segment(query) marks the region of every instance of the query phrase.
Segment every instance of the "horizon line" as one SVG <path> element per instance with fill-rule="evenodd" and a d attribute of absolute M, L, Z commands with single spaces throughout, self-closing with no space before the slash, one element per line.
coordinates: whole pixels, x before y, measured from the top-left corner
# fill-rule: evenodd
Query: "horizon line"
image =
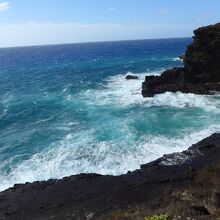
<path fill-rule="evenodd" d="M 170 37 L 152 38 L 143 38 L 137 39 L 119 40 L 113 40 L 93 41 L 83 42 L 63 43 L 45 44 L 36 44 L 30 45 L 12 46 L 6 46 L 0 47 L 0 49 L 8 49 L 19 48 L 36 47 L 44 47 L 51 46 L 68 45 L 86 44 L 101 43 L 111 43 L 120 42 L 139 41 L 156 40 L 162 40 L 177 39 L 181 39 L 192 38 L 193 36 L 187 36 L 183 37 Z"/>

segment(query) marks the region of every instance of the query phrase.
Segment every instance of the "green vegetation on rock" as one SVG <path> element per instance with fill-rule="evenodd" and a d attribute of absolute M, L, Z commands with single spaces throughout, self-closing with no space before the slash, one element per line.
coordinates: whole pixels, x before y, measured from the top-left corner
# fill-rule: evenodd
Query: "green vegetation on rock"
<path fill-rule="evenodd" d="M 169 216 L 167 214 L 165 215 L 157 215 L 149 217 L 145 217 L 145 219 L 143 220 L 169 220 Z"/>

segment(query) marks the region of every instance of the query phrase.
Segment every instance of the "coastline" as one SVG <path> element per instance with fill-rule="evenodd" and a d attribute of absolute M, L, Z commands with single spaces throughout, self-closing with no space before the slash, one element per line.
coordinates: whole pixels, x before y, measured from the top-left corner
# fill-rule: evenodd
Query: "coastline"
<path fill-rule="evenodd" d="M 144 165 L 139 169 L 120 176 L 116 176 L 93 174 L 82 174 L 68 177 L 58 180 L 39 181 L 34 183 L 18 184 L 11 188 L 0 193 L 0 219 L 75 219 L 85 220 L 96 219 L 104 220 L 109 219 L 143 219 L 148 216 L 166 214 L 172 219 L 215 219 L 220 216 L 220 181 L 219 177 L 220 165 L 220 133 L 216 133 L 198 143 L 193 145 L 187 150 L 180 153 L 175 153 L 164 156 L 154 161 Z M 212 95 L 214 91 L 220 91 L 219 54 L 215 55 L 215 51 L 220 47 L 220 41 L 219 34 L 220 24 L 195 30 L 195 35 L 194 42 L 189 46 L 184 59 L 184 67 L 166 71 L 160 76 L 147 76 L 143 86 L 142 95 L 147 97 L 167 91 L 174 92 L 181 91 L 181 92 Z M 208 44 L 203 44 L 208 38 Z"/>
<path fill-rule="evenodd" d="M 22 184 L 18 184 L 11 188 L 5 191 L 0 193 L 0 219 L 20 219 L 24 220 L 41 219 L 103 219 L 143 219 L 148 216 L 166 214 L 172 219 L 214 219 L 220 215 L 220 181 L 219 177 L 220 161 L 220 133 L 213 135 L 194 145 L 185 151 L 164 156 L 148 164 L 142 165 L 140 169 L 120 176 L 104 176 L 97 174 L 83 174 L 67 177 L 60 180 L 52 180 Z"/>

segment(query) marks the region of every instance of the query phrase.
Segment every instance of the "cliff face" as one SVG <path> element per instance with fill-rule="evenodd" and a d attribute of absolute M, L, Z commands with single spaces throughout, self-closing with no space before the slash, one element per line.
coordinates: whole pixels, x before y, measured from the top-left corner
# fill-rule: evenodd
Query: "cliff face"
<path fill-rule="evenodd" d="M 132 219 L 137 220 L 143 220 L 148 216 L 156 214 L 167 214 L 172 219 L 215 219 L 220 216 L 220 134 L 215 134 L 210 137 L 205 139 L 182 153 L 175 153 L 170 155 L 166 155 L 159 159 L 146 165 L 142 165 L 140 169 L 122 176 L 105 176 L 94 174 L 83 174 L 70 177 L 59 180 L 51 180 L 43 182 L 28 183 L 24 185 L 16 185 L 12 188 L 0 193 L 0 219 L 19 219 L 23 220 L 60 219 L 87 220 L 97 219 L 102 220 Z"/>
<path fill-rule="evenodd" d="M 220 23 L 217 24 L 200 28 L 194 31 L 195 36 L 192 44 L 188 46 L 184 58 L 184 68 L 176 68 L 163 72 L 161 76 L 147 76 L 142 86 L 142 93 L 144 97 L 149 97 L 159 93 L 163 93 L 167 91 L 175 92 L 180 91 L 185 93 L 206 94 L 213 94 L 214 91 L 220 91 Z"/>

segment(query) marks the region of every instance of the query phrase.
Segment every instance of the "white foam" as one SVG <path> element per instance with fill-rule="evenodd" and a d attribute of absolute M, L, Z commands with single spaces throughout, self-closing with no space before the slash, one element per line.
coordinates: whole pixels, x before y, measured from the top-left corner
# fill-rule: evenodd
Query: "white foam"
<path fill-rule="evenodd" d="M 2 105 L 3 109 L 2 113 L 0 114 L 0 118 L 1 118 L 5 117 L 8 113 L 8 109 L 10 104 L 11 99 L 12 101 L 13 96 L 11 94 L 7 93 L 2 97 L 1 101 L 0 99 L 1 103 L 0 104 Z"/>
<path fill-rule="evenodd" d="M 64 93 L 68 91 L 72 85 L 73 84 L 68 84 L 66 85 L 65 85 L 62 91 L 63 93 L 64 91 Z"/>
<path fill-rule="evenodd" d="M 195 107 L 204 109 L 206 111 L 210 111 L 219 112 L 220 106 L 220 97 L 219 95 L 213 96 L 197 95 L 193 94 L 186 94 L 179 92 L 175 93 L 167 92 L 163 94 L 156 95 L 152 98 L 147 98 L 148 104 L 150 106 L 169 106 L 177 108 Z"/>
<path fill-rule="evenodd" d="M 186 94 L 179 92 L 175 93 L 167 92 L 163 94 L 156 95 L 151 98 L 143 98 L 141 92 L 142 81 L 143 82 L 146 75 L 158 75 L 162 72 L 160 71 L 157 72 L 136 74 L 139 78 L 138 80 L 125 80 L 126 75 L 119 75 L 108 78 L 106 87 L 101 89 L 88 90 L 78 95 L 84 99 L 87 104 L 94 105 L 115 105 L 119 106 L 138 105 L 142 105 L 148 108 L 154 106 L 168 106 L 176 108 L 183 108 L 190 107 L 201 108 L 207 111 L 220 111 L 220 95 L 210 96 L 190 94 Z M 66 98 L 71 101 L 73 99 L 69 96 Z M 132 74 L 131 72 L 127 74 Z"/>
<path fill-rule="evenodd" d="M 177 57 L 175 58 L 173 58 L 174 63 L 176 61 L 183 61 L 181 58 Z"/>
<path fill-rule="evenodd" d="M 195 132 L 189 131 L 191 130 L 185 131 L 184 137 L 170 138 L 161 135 L 159 136 L 154 136 L 148 135 L 141 137 L 141 139 L 133 142 L 131 137 L 119 142 L 109 141 L 103 141 L 97 142 L 94 138 L 91 130 L 83 133 L 73 134 L 69 134 L 61 141 L 54 143 L 46 150 L 34 155 L 28 160 L 24 161 L 16 167 L 13 170 L 9 175 L 1 176 L 0 190 L 3 190 L 11 186 L 15 183 L 19 183 L 32 182 L 38 180 L 45 180 L 51 178 L 60 178 L 71 175 L 81 173 L 90 173 L 111 174 L 116 175 L 125 173 L 129 170 L 136 170 L 140 165 L 151 161 L 166 154 L 184 150 L 193 144 L 215 132 L 220 132 L 220 125 L 214 125 L 204 129 Z M 130 133 L 128 134 L 131 136 L 134 134 Z"/>
<path fill-rule="evenodd" d="M 127 74 L 129 74 L 134 75 L 134 74 L 130 72 L 124 75 L 122 74 L 107 78 L 107 85 L 102 89 L 97 89 L 84 91 L 81 95 L 89 103 L 99 105 L 103 105 L 107 104 L 114 105 L 126 105 L 138 103 L 143 103 L 143 98 L 141 94 L 141 90 L 142 82 L 143 82 L 146 75 L 158 75 L 162 72 L 158 71 L 158 72 L 145 73 L 137 74 L 138 78 L 137 80 L 126 80 L 125 78 Z"/>

